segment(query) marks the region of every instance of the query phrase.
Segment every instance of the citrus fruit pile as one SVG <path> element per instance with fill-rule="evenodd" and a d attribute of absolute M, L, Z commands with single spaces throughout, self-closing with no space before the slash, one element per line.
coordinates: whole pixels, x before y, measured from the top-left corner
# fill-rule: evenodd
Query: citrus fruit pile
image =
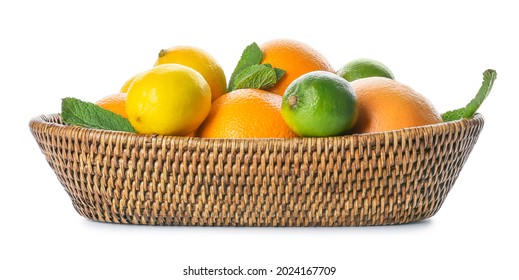
<path fill-rule="evenodd" d="M 376 60 L 363 58 L 352 60 L 336 71 L 322 54 L 307 44 L 295 40 L 279 39 L 266 42 L 260 45 L 254 43 L 246 47 L 228 81 L 222 68 L 214 57 L 202 49 L 190 46 L 177 46 L 160 51 L 153 67 L 136 74 L 127 80 L 119 92 L 105 97 L 93 104 L 66 97 L 62 104 L 62 117 L 67 124 L 148 134 L 201 137 L 206 138 L 270 138 L 321 137 L 378 132 L 434 124 L 447 120 L 471 116 L 491 89 L 496 71 L 487 70 L 487 75 L 478 95 L 467 107 L 440 115 L 428 99 L 408 86 L 396 80 L 393 73 L 387 66 Z"/>

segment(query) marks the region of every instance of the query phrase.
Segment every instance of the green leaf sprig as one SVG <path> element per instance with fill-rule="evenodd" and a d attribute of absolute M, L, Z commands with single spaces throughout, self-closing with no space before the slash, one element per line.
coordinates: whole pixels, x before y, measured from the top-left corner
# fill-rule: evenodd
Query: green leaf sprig
<path fill-rule="evenodd" d="M 489 69 L 483 72 L 483 81 L 481 86 L 479 90 L 474 99 L 473 99 L 463 108 L 458 109 L 449 111 L 442 114 L 442 118 L 444 122 L 452 121 L 461 119 L 466 118 L 471 118 L 476 112 L 480 106 L 489 94 L 495 81 L 497 77 L 496 71 L 492 69 Z"/>
<path fill-rule="evenodd" d="M 269 64 L 260 64 L 264 57 L 264 55 L 260 48 L 256 43 L 253 43 L 246 47 L 243 52 L 240 59 L 231 76 L 228 85 L 228 90 L 229 92 L 234 90 L 246 88 L 267 89 L 272 87 L 282 78 L 285 73 L 283 69 L 273 67 Z"/>
<path fill-rule="evenodd" d="M 102 108 L 99 106 L 93 103 L 83 101 L 76 98 L 68 97 L 62 99 L 61 108 L 61 116 L 64 123 L 70 125 L 75 125 L 88 128 L 92 128 L 108 130 L 131 132 L 134 133 L 136 132 L 132 125 L 130 124 L 129 120 L 117 114 Z"/>

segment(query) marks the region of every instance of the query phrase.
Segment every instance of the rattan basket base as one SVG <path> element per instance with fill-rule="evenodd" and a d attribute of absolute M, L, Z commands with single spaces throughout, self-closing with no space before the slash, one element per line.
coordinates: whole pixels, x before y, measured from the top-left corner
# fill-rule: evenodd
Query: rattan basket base
<path fill-rule="evenodd" d="M 62 125 L 58 114 L 35 117 L 30 122 L 31 131 L 46 159 L 71 199 L 74 207 L 80 215 L 96 221 L 129 224 L 204 226 L 354 226 L 400 224 L 418 221 L 431 217 L 438 211 L 458 176 L 474 145 L 483 126 L 483 116 L 477 115 L 471 119 L 383 133 L 324 138 L 276 139 L 207 139 L 133 134 L 82 128 Z"/>

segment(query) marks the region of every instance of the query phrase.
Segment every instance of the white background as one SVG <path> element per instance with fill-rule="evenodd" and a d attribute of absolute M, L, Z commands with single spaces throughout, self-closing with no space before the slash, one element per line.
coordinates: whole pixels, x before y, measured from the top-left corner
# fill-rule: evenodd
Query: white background
<path fill-rule="evenodd" d="M 182 269 L 188 266 L 266 268 L 275 270 L 276 266 L 337 266 L 336 276 L 304 278 L 305 279 L 518 279 L 518 196 L 517 163 L 519 158 L 517 138 L 518 71 L 517 14 L 515 9 L 504 1 L 434 1 L 433 5 L 418 1 L 243 1 L 239 2 L 203 1 L 48 1 L 1 1 L 0 8 L 1 165 L 0 198 L 0 279 L 218 279 L 208 276 L 199 278 L 182 276 Z M 79 216 L 29 133 L 28 122 L 35 115 L 59 112 L 61 98 L 71 96 L 91 101 L 116 92 L 129 77 L 152 66 L 160 49 L 185 44 L 201 47 L 217 58 L 229 77 L 244 47 L 254 41 L 260 43 L 279 37 L 298 39 L 318 49 L 337 68 L 356 57 L 368 57 L 380 60 L 391 68 L 397 79 L 409 85 L 429 98 L 441 112 L 465 105 L 481 85 L 482 73 L 487 68 L 497 69 L 498 78 L 491 94 L 480 110 L 487 120 L 478 142 L 441 210 L 431 219 L 411 225 L 352 228 L 211 228 L 128 226 L 92 222 Z M 231 279 L 298 279 L 302 277 L 271 276 L 267 277 L 235 277 Z"/>

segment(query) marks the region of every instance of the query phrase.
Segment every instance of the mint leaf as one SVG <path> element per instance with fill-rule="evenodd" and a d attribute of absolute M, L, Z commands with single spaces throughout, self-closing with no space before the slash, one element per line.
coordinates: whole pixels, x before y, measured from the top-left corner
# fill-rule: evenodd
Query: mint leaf
<path fill-rule="evenodd" d="M 443 121 L 445 122 L 457 120 L 465 118 L 465 108 L 462 108 L 458 109 L 445 112 L 442 116 L 441 115 Z"/>
<path fill-rule="evenodd" d="M 277 82 L 283 77 L 286 71 L 280 68 L 274 68 L 276 76 Z M 261 64 L 267 66 L 271 68 L 274 67 L 270 64 L 266 63 L 265 64 Z"/>
<path fill-rule="evenodd" d="M 237 89 L 251 88 L 258 89 L 265 89 L 274 86 L 277 81 L 276 73 L 274 69 L 270 66 L 266 65 L 252 65 L 242 71 L 237 75 L 233 85 L 232 86 L 234 90 Z"/>
<path fill-rule="evenodd" d="M 286 71 L 282 69 L 278 68 L 274 68 L 277 80 L 278 81 L 283 77 Z"/>
<path fill-rule="evenodd" d="M 466 107 L 446 112 L 447 113 L 442 114 L 442 118 L 444 122 L 456 120 L 466 118 L 471 118 L 475 113 L 491 91 L 493 84 L 497 77 L 496 71 L 492 69 L 487 69 L 483 74 L 483 81 L 481 86 L 479 90 L 474 99 L 471 100 L 466 106 Z"/>
<path fill-rule="evenodd" d="M 135 130 L 127 119 L 115 113 L 104 109 L 93 103 L 87 102 L 74 98 L 69 97 L 62 99 L 61 110 L 62 110 L 61 115 L 64 123 L 70 125 L 76 125 L 88 128 L 92 128 L 109 130 L 131 132 L 136 132 Z"/>
<path fill-rule="evenodd" d="M 237 76 L 245 69 L 253 65 L 259 65 L 263 59 L 264 55 L 259 46 L 255 42 L 245 48 L 238 63 L 233 72 L 230 78 L 228 85 L 228 90 L 229 92 L 235 89 L 233 88 L 234 82 Z"/>

